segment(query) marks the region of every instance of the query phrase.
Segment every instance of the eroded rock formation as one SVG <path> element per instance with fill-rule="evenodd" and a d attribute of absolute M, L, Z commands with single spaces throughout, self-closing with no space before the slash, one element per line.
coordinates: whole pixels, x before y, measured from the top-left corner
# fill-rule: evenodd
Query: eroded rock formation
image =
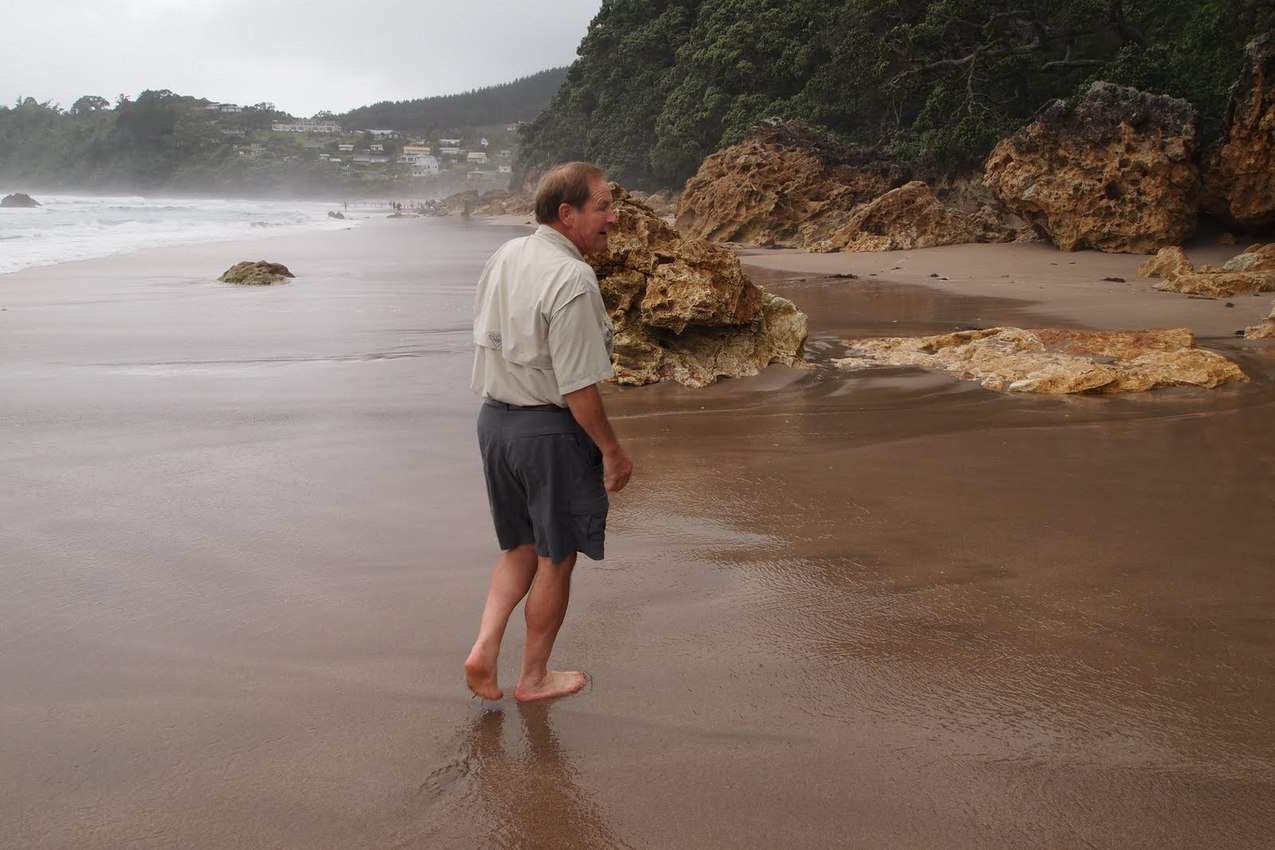
<path fill-rule="evenodd" d="M 829 233 L 830 224 L 819 221 L 809 223 L 801 229 L 802 247 L 813 252 L 856 251 L 881 251 L 920 248 L 975 242 L 995 242 L 1012 241 L 1018 234 L 1003 223 L 993 210 L 986 207 L 973 215 L 943 205 L 925 182 L 913 181 L 885 193 L 853 210 Z"/>
<path fill-rule="evenodd" d="M 734 254 L 726 247 L 682 236 L 645 205 L 613 183 L 612 192 L 619 225 L 611 231 L 607 254 L 588 258 L 598 275 L 603 297 L 615 327 L 614 360 L 618 383 L 639 385 L 669 380 L 691 387 L 704 387 L 722 377 L 755 375 L 770 363 L 799 364 L 806 335 L 806 318 L 791 302 L 765 291 L 748 280 Z"/>
<path fill-rule="evenodd" d="M 1243 253 L 1227 261 L 1221 268 L 1206 266 L 1196 269 L 1181 248 L 1176 246 L 1163 248 L 1138 268 L 1139 276 L 1160 278 L 1154 289 L 1217 298 L 1275 290 L 1275 245 L 1253 245 Z"/>
<path fill-rule="evenodd" d="M 912 366 L 949 372 L 996 391 L 1056 394 L 1141 392 L 1162 386 L 1187 385 L 1211 388 L 1233 381 L 1248 380 L 1237 365 L 1218 354 L 1194 347 L 1194 338 L 1188 329 L 1121 331 L 1083 331 L 1064 329 L 1026 330 L 1009 326 L 924 337 L 849 340 L 849 357 L 834 361 L 840 368 L 857 369 L 875 365 Z"/>
<path fill-rule="evenodd" d="M 512 215 L 531 215 L 534 210 L 534 196 L 523 192 L 492 191 L 475 198 L 471 214 L 481 216 Z"/>
<path fill-rule="evenodd" d="M 984 181 L 1011 210 L 1065 251 L 1088 247 L 1108 252 L 1151 253 L 1167 245 L 1177 245 L 1195 230 L 1199 174 L 1194 159 L 1197 140 L 1197 116 L 1193 108 L 1183 100 L 1098 81 L 1075 107 L 1060 99 L 1046 106 L 1032 123 L 996 146 L 986 163 Z"/>
<path fill-rule="evenodd" d="M 284 264 L 261 261 L 243 261 L 236 264 L 223 273 L 218 279 L 222 282 L 245 285 L 269 285 L 295 277 Z"/>
<path fill-rule="evenodd" d="M 1207 210 L 1248 228 L 1275 226 L 1275 34 L 1268 33 L 1250 42 L 1246 49 L 1245 65 L 1231 91 L 1225 136 L 1220 144 L 1210 149 L 1205 157 L 1202 206 Z"/>
<path fill-rule="evenodd" d="M 24 193 L 15 193 L 4 196 L 0 201 L 0 207 L 7 208 L 32 208 L 42 206 L 39 202 Z"/>
<path fill-rule="evenodd" d="M 804 225 L 803 241 L 819 241 L 832 232 L 854 208 L 904 183 L 908 175 L 896 164 L 878 161 L 856 148 L 834 144 L 793 123 L 760 128 L 740 143 L 721 150 L 708 157 L 688 183 L 677 204 L 676 227 L 683 235 L 718 242 L 730 241 L 762 246 L 794 246 Z M 818 229 L 826 223 L 827 232 Z"/>

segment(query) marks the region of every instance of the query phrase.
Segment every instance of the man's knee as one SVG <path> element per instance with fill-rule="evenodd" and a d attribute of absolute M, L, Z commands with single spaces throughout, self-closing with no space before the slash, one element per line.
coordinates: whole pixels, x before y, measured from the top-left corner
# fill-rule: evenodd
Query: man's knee
<path fill-rule="evenodd" d="M 565 576 L 569 575 L 575 566 L 578 554 L 573 552 L 559 561 L 555 562 L 548 557 L 539 557 L 539 564 L 541 569 L 549 571 L 551 575 Z"/>

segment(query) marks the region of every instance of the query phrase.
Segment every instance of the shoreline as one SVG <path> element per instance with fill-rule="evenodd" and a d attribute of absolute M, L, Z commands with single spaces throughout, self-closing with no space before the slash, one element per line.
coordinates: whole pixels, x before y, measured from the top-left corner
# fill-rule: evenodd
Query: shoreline
<path fill-rule="evenodd" d="M 18 272 L 0 279 L 0 391 L 8 401 L 0 499 L 10 532 L 0 543 L 0 615 L 11 635 L 0 658 L 8 760 L 23 767 L 0 805 L 0 844 L 17 847 L 476 846 L 520 836 L 533 846 L 815 847 L 852 832 L 863 847 L 1256 846 L 1270 834 L 1275 752 L 1263 711 L 1275 698 L 1275 588 L 1262 516 L 1275 512 L 1269 418 L 1275 396 L 1273 352 L 1244 344 L 1254 381 L 1211 391 L 1161 390 L 1138 397 L 1021 397 L 920 370 L 772 369 L 695 391 L 675 385 L 605 388 L 608 409 L 638 468 L 635 480 L 612 501 L 606 561 L 581 563 L 555 659 L 593 677 L 580 695 L 544 706 L 472 702 L 460 675 L 496 553 L 474 439 L 469 311 L 481 263 L 522 225 L 388 219 L 348 230 L 163 248 Z M 956 261 L 933 249 L 906 255 L 764 256 L 808 271 L 757 270 L 757 278 L 811 314 L 810 359 L 824 362 L 848 334 L 931 332 L 977 321 L 1027 321 L 1037 304 L 1009 290 L 979 295 L 957 278 L 934 287 L 924 264 Z M 296 281 L 264 288 L 213 282 L 245 250 L 292 266 Z M 1116 319 L 1101 303 L 1082 310 L 1088 270 L 1079 254 L 1055 279 L 1074 319 Z M 502 655 L 501 680 L 511 684 L 523 633 L 515 620 Z M 1197 310 L 1204 302 L 1136 291 L 1133 307 L 1161 299 Z M 978 245 L 966 275 L 1007 257 Z M 1055 272 L 1045 255 L 1027 255 L 1023 273 Z M 871 278 L 874 262 L 919 284 Z M 852 262 L 856 281 L 819 276 Z M 1218 320 L 1209 312 L 1180 316 L 1203 327 Z"/>

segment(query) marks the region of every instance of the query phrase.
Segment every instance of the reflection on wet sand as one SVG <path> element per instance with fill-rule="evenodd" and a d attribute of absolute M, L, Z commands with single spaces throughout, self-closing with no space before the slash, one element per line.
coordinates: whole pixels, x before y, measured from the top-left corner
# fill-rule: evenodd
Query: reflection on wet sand
<path fill-rule="evenodd" d="M 457 733 L 459 753 L 456 760 L 433 772 L 421 788 L 425 796 L 440 807 L 440 821 L 465 824 L 455 839 L 465 846 L 536 849 L 541 848 L 628 848 L 632 846 L 615 833 L 602 809 L 580 784 L 577 771 L 562 744 L 551 720 L 554 705 L 545 703 L 516 706 L 522 735 L 511 743 L 505 728 L 506 710 L 485 710 L 465 723 Z M 446 841 L 448 827 L 442 827 L 443 836 L 432 836 Z"/>

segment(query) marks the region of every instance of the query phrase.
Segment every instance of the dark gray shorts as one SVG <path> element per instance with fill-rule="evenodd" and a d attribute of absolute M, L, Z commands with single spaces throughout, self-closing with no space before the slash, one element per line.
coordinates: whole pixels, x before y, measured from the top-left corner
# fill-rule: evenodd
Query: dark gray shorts
<path fill-rule="evenodd" d="M 604 540 L 609 501 L 602 480 L 602 454 L 566 408 L 521 408 L 486 400 L 479 413 L 477 430 L 491 512 L 500 547 L 505 550 L 533 542 L 539 555 L 558 563 L 578 550 L 595 561 L 604 558 Z"/>

